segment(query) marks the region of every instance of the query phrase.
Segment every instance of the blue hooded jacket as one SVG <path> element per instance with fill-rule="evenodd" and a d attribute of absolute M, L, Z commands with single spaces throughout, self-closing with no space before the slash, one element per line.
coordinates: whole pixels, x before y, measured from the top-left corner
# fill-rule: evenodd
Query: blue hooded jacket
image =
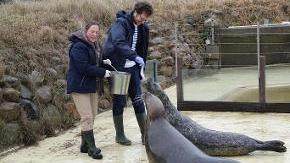
<path fill-rule="evenodd" d="M 132 39 L 134 32 L 133 16 L 133 12 L 129 13 L 126 13 L 125 11 L 119 11 L 116 15 L 117 18 L 115 22 L 111 27 L 108 32 L 107 40 L 105 41 L 104 48 L 104 54 L 105 58 L 109 58 L 111 61 L 113 66 L 120 71 L 123 71 L 126 59 L 130 60 L 135 61 L 136 56 L 138 55 L 144 59 L 145 63 L 146 63 L 147 54 L 149 41 L 149 28 L 147 24 L 145 22 L 143 25 L 139 25 L 138 28 L 138 39 L 136 47 L 136 51 L 131 50 L 131 47 L 133 39 Z"/>
<path fill-rule="evenodd" d="M 104 76 L 106 70 L 100 66 L 102 61 L 102 55 L 97 55 L 96 51 L 98 46 L 95 44 L 89 42 L 84 38 L 83 31 L 79 30 L 81 31 L 73 32 L 69 39 L 72 43 L 69 49 L 69 67 L 67 75 L 67 93 L 69 94 L 73 92 L 80 93 L 96 93 L 96 89 L 100 89 L 98 85 L 102 85 L 101 80 Z"/>

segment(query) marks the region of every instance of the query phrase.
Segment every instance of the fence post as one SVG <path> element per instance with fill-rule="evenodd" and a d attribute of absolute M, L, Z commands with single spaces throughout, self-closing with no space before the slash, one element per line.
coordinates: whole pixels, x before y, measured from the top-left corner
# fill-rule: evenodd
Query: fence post
<path fill-rule="evenodd" d="M 158 82 L 157 71 L 158 67 L 157 66 L 157 62 L 158 62 L 155 58 L 153 61 L 153 80 L 154 82 Z"/>
<path fill-rule="evenodd" d="M 262 108 L 266 102 L 266 99 L 265 86 L 266 88 L 265 84 L 266 86 L 265 77 L 265 56 L 260 56 L 260 62 L 259 67 L 260 65 L 259 71 L 260 69 L 259 74 L 259 103 L 260 101 Z"/>
<path fill-rule="evenodd" d="M 175 42 L 175 52 L 174 50 L 175 54 L 175 72 L 176 78 L 178 75 L 178 71 L 177 60 L 178 56 L 177 58 L 178 43 L 178 34 L 177 36 L 178 29 L 178 25 L 175 21 L 175 28 L 174 32 Z"/>
<path fill-rule="evenodd" d="M 214 27 L 215 29 L 214 23 L 212 18 L 211 20 L 211 45 L 215 45 L 215 36 L 214 35 L 215 31 Z"/>
<path fill-rule="evenodd" d="M 178 102 L 182 102 L 184 101 L 183 92 L 183 87 L 182 72 L 182 59 L 183 58 L 179 57 L 177 59 L 177 74 L 176 83 L 177 87 L 176 85 L 177 91 L 177 104 Z"/>
<path fill-rule="evenodd" d="M 258 72 L 259 78 L 258 76 L 259 92 L 259 102 L 261 106 L 261 109 L 264 109 L 265 103 L 266 103 L 265 84 L 266 83 L 265 78 L 265 64 L 266 66 L 265 56 L 261 56 L 260 51 L 260 24 L 258 21 L 257 26 L 257 52 L 258 68 Z"/>

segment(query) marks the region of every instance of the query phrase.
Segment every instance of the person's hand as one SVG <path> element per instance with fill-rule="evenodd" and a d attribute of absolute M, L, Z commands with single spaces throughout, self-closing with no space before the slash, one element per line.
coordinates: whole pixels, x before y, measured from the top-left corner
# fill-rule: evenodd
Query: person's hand
<path fill-rule="evenodd" d="M 104 76 L 104 78 L 112 77 L 111 76 L 111 72 L 108 70 L 106 70 L 106 72 Z"/>
<path fill-rule="evenodd" d="M 111 63 L 110 59 L 105 59 L 107 60 L 103 60 L 103 64 L 111 65 Z"/>
<path fill-rule="evenodd" d="M 139 65 L 140 66 L 144 66 L 145 65 L 144 60 L 142 57 L 138 56 L 135 58 L 135 63 L 136 61 Z"/>

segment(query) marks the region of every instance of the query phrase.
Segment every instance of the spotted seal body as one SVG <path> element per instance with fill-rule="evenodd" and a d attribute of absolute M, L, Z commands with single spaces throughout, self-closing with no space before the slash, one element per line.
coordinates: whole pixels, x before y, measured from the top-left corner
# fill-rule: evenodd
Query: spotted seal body
<path fill-rule="evenodd" d="M 168 97 L 162 89 L 158 83 L 154 83 L 152 80 L 148 80 L 146 84 L 147 90 L 158 97 L 162 102 L 164 106 L 165 110 L 166 116 L 170 124 L 176 128 L 179 132 L 200 149 L 206 153 L 210 155 L 217 156 L 234 156 L 245 155 L 256 150 L 260 150 L 282 152 L 284 152 L 288 149 L 284 146 L 284 142 L 278 140 L 268 141 L 260 141 L 242 134 L 227 132 L 223 132 L 212 130 L 205 128 L 194 121 L 187 117 L 182 115 L 171 102 Z"/>
<path fill-rule="evenodd" d="M 145 103 L 147 111 L 147 120 L 145 134 L 145 144 L 146 150 L 148 157 L 149 163 L 212 163 L 238 163 L 237 161 L 209 156 L 204 153 L 193 144 L 174 128 L 167 120 L 165 116 L 165 112 L 164 107 L 162 103 L 159 98 L 149 93 L 146 93 L 145 98 Z"/>

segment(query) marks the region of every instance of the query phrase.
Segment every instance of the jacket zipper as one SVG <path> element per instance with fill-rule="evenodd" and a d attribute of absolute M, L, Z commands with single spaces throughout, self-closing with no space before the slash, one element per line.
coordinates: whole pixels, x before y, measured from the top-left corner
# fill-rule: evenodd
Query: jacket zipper
<path fill-rule="evenodd" d="M 81 87 L 82 87 L 85 77 L 86 76 L 84 76 L 81 81 L 80 86 Z"/>

